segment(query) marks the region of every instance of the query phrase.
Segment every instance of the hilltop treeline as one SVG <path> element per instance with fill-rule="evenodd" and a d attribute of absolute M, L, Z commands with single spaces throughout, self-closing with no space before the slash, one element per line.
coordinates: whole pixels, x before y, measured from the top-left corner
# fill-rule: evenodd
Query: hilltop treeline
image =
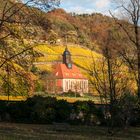
<path fill-rule="evenodd" d="M 105 42 L 102 39 L 107 31 L 110 30 L 116 32 L 120 35 L 120 31 L 121 33 L 121 37 L 123 36 L 123 32 L 120 28 L 115 22 L 113 18 L 100 14 L 101 13 L 83 14 L 79 15 L 74 13 L 68 13 L 62 9 L 55 9 L 48 12 L 41 11 L 40 9 L 31 7 L 26 5 L 27 6 L 22 7 L 19 12 L 18 12 L 13 16 L 10 19 L 9 23 L 8 28 L 12 29 L 12 31 L 16 32 L 16 35 L 21 38 L 27 40 L 31 42 L 36 40 L 41 43 L 42 40 L 51 42 L 55 42 L 55 40 L 60 39 L 61 39 L 63 43 L 67 41 L 67 43 L 74 43 L 83 45 L 91 49 L 94 49 L 99 51 L 100 44 Z M 18 3 L 10 12 L 15 12 L 13 11 L 22 6 L 22 3 Z M 5 2 L 1 1 L 2 5 L 0 6 L 0 10 L 3 10 L 4 4 Z M 126 44 L 126 40 L 122 40 L 121 44 L 118 45 L 122 46 L 125 42 Z M 14 3 L 10 1 L 9 6 L 10 6 Z M 122 21 L 119 22 L 123 22 L 127 25 L 129 23 Z M 117 36 L 119 35 L 114 35 Z M 116 41 L 117 43 L 117 38 Z"/>

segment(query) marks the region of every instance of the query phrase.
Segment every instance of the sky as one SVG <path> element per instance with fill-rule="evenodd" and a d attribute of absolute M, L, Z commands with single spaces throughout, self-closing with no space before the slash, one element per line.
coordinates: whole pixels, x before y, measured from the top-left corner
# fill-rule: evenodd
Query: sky
<path fill-rule="evenodd" d="M 89 13 L 89 14 L 94 12 L 101 13 L 107 15 L 109 15 L 109 10 L 113 11 L 111 10 L 113 10 L 113 6 L 111 2 L 111 0 L 61 0 L 60 8 L 62 8 L 66 10 L 68 12 L 74 12 L 79 14 L 84 13 Z"/>

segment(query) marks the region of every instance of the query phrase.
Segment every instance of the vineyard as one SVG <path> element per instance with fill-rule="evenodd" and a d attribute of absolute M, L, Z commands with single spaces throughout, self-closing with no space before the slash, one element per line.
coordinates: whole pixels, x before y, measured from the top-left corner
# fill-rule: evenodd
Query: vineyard
<path fill-rule="evenodd" d="M 36 60 L 37 67 L 41 70 L 44 70 L 51 71 L 51 63 L 54 64 L 52 63 L 62 62 L 62 56 L 64 49 L 65 51 L 65 46 L 56 46 L 44 45 L 40 45 L 36 47 L 35 50 L 36 51 L 44 55 L 45 56 L 38 57 Z M 86 48 L 84 48 L 78 45 L 74 45 L 72 46 L 68 46 L 69 51 L 71 52 L 72 58 L 73 63 L 83 69 L 87 69 L 90 68 L 91 65 L 93 61 L 93 57 L 94 58 L 98 59 L 102 57 L 101 56 L 100 54 L 90 50 Z"/>

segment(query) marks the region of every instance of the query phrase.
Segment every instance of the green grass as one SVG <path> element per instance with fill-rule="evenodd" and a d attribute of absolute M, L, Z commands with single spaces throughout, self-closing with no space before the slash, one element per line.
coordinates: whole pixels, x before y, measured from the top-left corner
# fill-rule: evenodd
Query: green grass
<path fill-rule="evenodd" d="M 3 140 L 36 140 L 136 140 L 140 139 L 140 128 L 131 128 L 127 129 L 119 130 L 116 129 L 115 133 L 113 136 L 109 136 L 106 132 L 107 132 L 107 129 L 103 127 L 83 126 L 73 126 L 66 124 L 62 124 L 46 125 L 42 125 L 22 124 L 14 124 L 4 123 L 0 123 L 0 140 L 2 139 Z"/>

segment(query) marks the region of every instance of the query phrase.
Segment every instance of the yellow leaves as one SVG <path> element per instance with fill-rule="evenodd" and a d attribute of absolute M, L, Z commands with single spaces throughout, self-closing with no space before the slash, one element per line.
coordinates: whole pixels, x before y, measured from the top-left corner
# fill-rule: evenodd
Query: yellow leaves
<path fill-rule="evenodd" d="M 34 81 L 37 80 L 37 75 L 36 77 L 33 73 L 29 72 L 27 74 L 30 80 Z"/>
<path fill-rule="evenodd" d="M 17 70 L 24 71 L 24 69 L 19 65 L 15 63 L 13 63 L 14 68 Z"/>
<path fill-rule="evenodd" d="M 58 56 L 50 55 L 49 56 L 39 57 L 35 60 L 38 62 L 48 62 L 57 61 L 58 60 Z"/>
<path fill-rule="evenodd" d="M 35 66 L 39 67 L 37 68 L 43 71 L 47 71 L 51 72 L 52 70 L 52 65 L 48 64 L 45 64 L 41 65 L 43 64 L 39 64 Z"/>
<path fill-rule="evenodd" d="M 38 62 L 38 63 L 37 67 L 42 70 L 49 70 L 49 71 L 51 70 L 50 63 L 51 62 L 58 61 L 58 59 L 61 63 L 62 61 L 62 54 L 65 49 L 65 46 L 54 46 L 44 45 L 40 45 L 35 47 L 35 50 L 43 54 L 45 56 L 41 57 L 38 57 L 36 61 Z M 99 58 L 103 55 L 100 54 L 83 47 L 75 45 L 76 46 L 72 45 L 74 46 L 70 45 L 72 46 L 68 46 L 68 48 L 70 51 L 72 55 L 72 60 L 74 64 L 78 65 L 78 66 L 86 69 L 90 67 L 92 65 L 93 57 L 95 58 Z M 44 66 L 43 63 L 39 63 L 41 62 L 45 62 L 44 63 Z M 48 66 L 47 64 L 48 61 Z M 45 63 L 46 61 L 46 65 Z"/>
<path fill-rule="evenodd" d="M 53 54 L 58 54 L 50 48 L 53 46 L 45 45 L 40 45 L 38 46 L 37 46 L 33 49 L 36 51 L 46 55 Z"/>
<path fill-rule="evenodd" d="M 51 54 L 62 55 L 63 51 L 65 50 L 65 46 L 57 46 L 43 45 L 39 45 L 35 47 L 34 50 L 35 50 L 42 53 L 47 55 Z M 77 45 L 73 46 L 75 45 L 69 45 L 68 48 L 70 51 L 72 55 L 88 56 L 90 56 L 91 58 L 92 55 L 96 57 L 100 57 L 101 56 L 100 54 L 90 50 L 81 46 Z"/>
<path fill-rule="evenodd" d="M 10 97 L 6 96 L 0 96 L 0 100 L 2 100 L 7 101 L 5 100 L 14 101 L 24 101 L 28 98 L 27 97 L 23 96 L 8 96 Z"/>
<path fill-rule="evenodd" d="M 101 102 L 99 98 L 97 97 L 91 99 L 87 98 L 82 98 L 78 97 L 74 98 L 76 97 L 61 97 L 57 96 L 57 98 L 56 96 L 57 100 L 65 100 L 70 103 L 73 103 L 77 101 L 90 101 L 88 100 L 92 101 L 91 100 L 95 103 L 97 104 L 101 104 Z"/>

